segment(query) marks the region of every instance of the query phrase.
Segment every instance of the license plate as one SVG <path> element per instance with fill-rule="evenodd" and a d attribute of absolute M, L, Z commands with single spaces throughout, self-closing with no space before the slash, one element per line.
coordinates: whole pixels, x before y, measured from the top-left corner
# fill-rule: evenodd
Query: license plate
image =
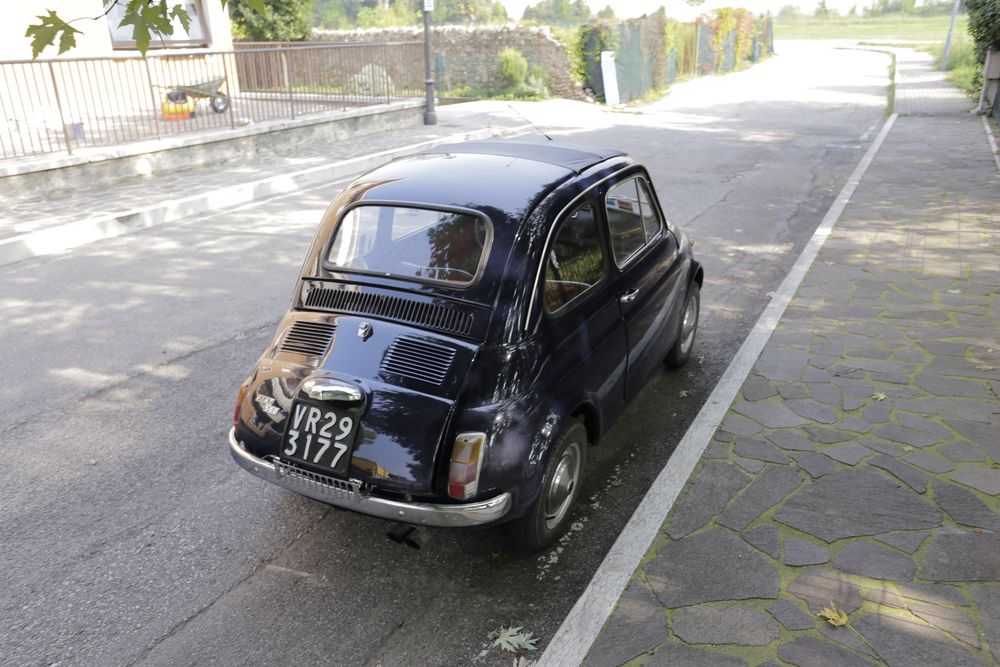
<path fill-rule="evenodd" d="M 329 469 L 341 475 L 347 475 L 358 427 L 358 416 L 355 411 L 344 409 L 334 409 L 327 406 L 318 406 L 300 402 L 293 405 L 284 437 L 282 451 L 283 456 L 296 461 L 303 462 Z"/>

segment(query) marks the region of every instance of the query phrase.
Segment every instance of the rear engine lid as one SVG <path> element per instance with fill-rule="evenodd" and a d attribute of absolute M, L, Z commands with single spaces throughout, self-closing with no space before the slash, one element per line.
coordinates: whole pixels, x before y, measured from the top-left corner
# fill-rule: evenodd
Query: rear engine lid
<path fill-rule="evenodd" d="M 323 474 L 355 478 L 385 490 L 418 495 L 434 494 L 434 472 L 442 452 L 440 445 L 446 435 L 454 407 L 479 348 L 475 343 L 373 318 L 297 313 L 278 336 L 272 357 L 259 371 L 251 402 L 254 413 L 246 420 L 255 434 L 267 441 L 265 449 L 279 456 L 288 455 L 294 463 Z M 348 393 L 323 393 L 317 385 L 356 387 L 359 398 L 347 400 Z M 334 461 L 330 457 L 341 444 L 349 445 L 348 458 Z M 322 456 L 316 443 L 330 441 L 330 446 Z"/>

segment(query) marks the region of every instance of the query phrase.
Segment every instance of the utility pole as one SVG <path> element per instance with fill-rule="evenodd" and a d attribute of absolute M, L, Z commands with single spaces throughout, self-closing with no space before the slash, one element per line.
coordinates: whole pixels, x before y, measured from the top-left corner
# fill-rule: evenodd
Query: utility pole
<path fill-rule="evenodd" d="M 426 109 L 424 115 L 424 125 L 436 125 L 437 121 L 434 105 L 434 81 L 432 72 L 430 34 L 430 14 L 434 8 L 434 0 L 424 0 L 423 5 L 424 43 L 425 77 L 426 99 Z"/>
<path fill-rule="evenodd" d="M 942 57 L 941 66 L 941 70 L 947 70 L 954 28 L 959 7 L 961 0 L 954 0 L 949 28 L 947 35 Z"/>

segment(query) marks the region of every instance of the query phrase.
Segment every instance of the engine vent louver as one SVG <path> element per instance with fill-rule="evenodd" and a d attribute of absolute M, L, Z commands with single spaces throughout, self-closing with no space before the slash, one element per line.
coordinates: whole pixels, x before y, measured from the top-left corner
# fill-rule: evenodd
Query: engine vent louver
<path fill-rule="evenodd" d="M 443 332 L 467 336 L 471 333 L 473 322 L 473 313 L 467 310 L 407 299 L 399 297 L 337 288 L 315 288 L 308 291 L 305 301 L 305 307 L 335 312 L 376 316 L 392 320 L 423 326 Z"/>
<path fill-rule="evenodd" d="M 408 378 L 441 386 L 448 375 L 455 353 L 454 349 L 410 336 L 400 336 L 391 344 L 382 361 L 381 370 Z"/>
<path fill-rule="evenodd" d="M 326 354 L 335 335 L 336 325 L 331 323 L 307 321 L 300 320 L 293 323 L 286 333 L 280 346 L 280 351 L 320 357 Z"/>

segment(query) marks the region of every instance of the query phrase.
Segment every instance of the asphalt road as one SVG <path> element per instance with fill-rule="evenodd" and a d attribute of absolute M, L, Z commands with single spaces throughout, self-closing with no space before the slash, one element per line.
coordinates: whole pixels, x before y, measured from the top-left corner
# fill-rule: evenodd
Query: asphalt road
<path fill-rule="evenodd" d="M 655 376 L 593 456 L 575 526 L 559 546 L 537 557 L 518 554 L 501 530 L 441 532 L 420 552 L 387 541 L 383 522 L 329 508 L 255 479 L 231 463 L 225 442 L 237 387 L 269 341 L 288 301 L 303 254 L 324 207 L 343 184 L 334 184 L 87 246 L 63 255 L 0 268 L 0 403 L 5 409 L 0 431 L 0 664 L 165 665 L 329 664 L 340 665 L 510 665 L 510 658 L 489 646 L 488 633 L 502 625 L 521 625 L 548 642 L 670 453 L 852 170 L 885 114 L 888 58 L 874 53 L 786 45 L 777 57 L 746 72 L 688 82 L 658 103 L 625 112 L 531 118 L 566 141 L 619 146 L 648 165 L 668 215 L 692 236 L 707 275 L 696 359 L 685 370 Z"/>

